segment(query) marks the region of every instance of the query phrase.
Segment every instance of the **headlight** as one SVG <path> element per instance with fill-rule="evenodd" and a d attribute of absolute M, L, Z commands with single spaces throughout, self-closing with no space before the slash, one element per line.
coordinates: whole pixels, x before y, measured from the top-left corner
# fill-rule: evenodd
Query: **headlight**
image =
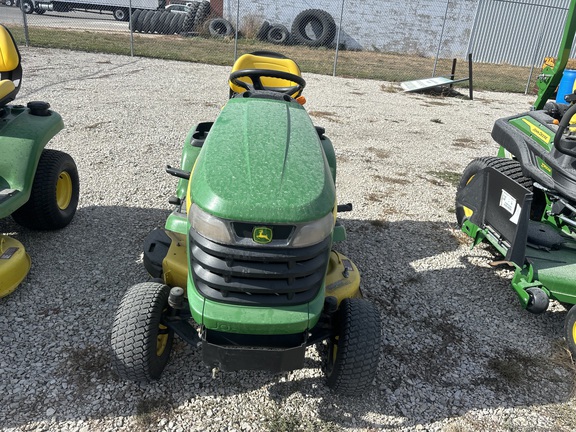
<path fill-rule="evenodd" d="M 203 236 L 218 243 L 227 244 L 231 244 L 233 240 L 229 230 L 228 224 L 224 221 L 201 210 L 196 204 L 192 204 L 189 213 L 189 218 L 192 230 L 193 229 Z"/>
<path fill-rule="evenodd" d="M 293 238 L 291 246 L 296 247 L 301 247 L 310 246 L 319 243 L 332 233 L 334 222 L 334 214 L 331 212 L 324 217 L 318 220 L 299 226 Z"/>

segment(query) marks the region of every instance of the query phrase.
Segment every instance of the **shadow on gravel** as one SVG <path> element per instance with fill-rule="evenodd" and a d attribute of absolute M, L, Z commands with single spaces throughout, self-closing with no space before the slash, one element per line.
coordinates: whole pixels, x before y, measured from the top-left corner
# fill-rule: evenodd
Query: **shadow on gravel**
<path fill-rule="evenodd" d="M 470 241 L 451 225 L 444 222 L 401 221 L 395 222 L 345 220 L 348 238 L 340 249 L 356 262 L 363 277 L 362 284 L 365 296 L 378 305 L 382 314 L 384 347 L 380 372 L 375 380 L 377 397 L 373 407 L 367 411 L 365 399 L 330 397 L 318 409 L 326 420 L 347 427 L 387 428 L 418 426 L 451 419 L 475 410 L 538 406 L 568 401 L 573 394 L 575 369 L 561 339 L 564 316 L 563 308 L 537 316 L 522 310 L 508 282 L 509 273 L 498 273 L 487 265 L 491 255 L 481 246 L 469 252 Z M 477 430 L 495 430 L 506 425 L 486 423 L 465 425 L 464 430 L 473 426 Z M 563 420 L 568 431 L 576 416 L 575 411 Z M 377 413 L 388 418 L 386 424 L 370 421 Z M 559 410 L 558 417 L 566 415 Z"/>
<path fill-rule="evenodd" d="M 0 221 L 0 231 L 14 233 L 32 256 L 33 269 L 16 293 L 0 301 L 0 332 L 4 346 L 14 347 L 0 355 L 0 368 L 4 378 L 0 388 L 6 403 L 0 404 L 0 417 L 5 428 L 25 427 L 33 422 L 76 422 L 114 417 L 117 430 L 156 430 L 193 412 L 196 418 L 203 418 L 208 431 L 212 421 L 227 415 L 238 420 L 231 425 L 241 430 L 241 420 L 256 430 L 338 430 L 345 428 L 392 429 L 428 424 L 483 409 L 527 407 L 564 402 L 571 396 L 574 372 L 559 341 L 565 313 L 549 312 L 536 317 L 521 310 L 505 276 L 486 266 L 488 255 L 484 249 L 466 251 L 452 225 L 444 222 L 401 221 L 395 222 L 343 220 L 349 239 L 336 247 L 356 263 L 361 273 L 364 294 L 380 308 L 383 325 L 383 354 L 374 388 L 358 399 L 333 395 L 325 386 L 317 350 L 311 349 L 304 369 L 283 376 L 262 372 L 219 373 L 215 378 L 203 363 L 199 352 L 177 339 L 169 365 L 159 382 L 143 384 L 120 381 L 110 370 L 108 345 L 111 323 L 120 298 L 129 286 L 148 279 L 140 259 L 143 239 L 151 229 L 163 225 L 169 210 L 98 206 L 80 208 L 70 227 L 58 232 L 34 232 L 22 230 L 8 219 Z M 303 411 L 303 400 L 316 400 L 317 412 L 310 414 Z M 238 406 L 238 395 L 252 402 L 251 406 Z M 489 430 L 489 420 L 478 430 Z"/>

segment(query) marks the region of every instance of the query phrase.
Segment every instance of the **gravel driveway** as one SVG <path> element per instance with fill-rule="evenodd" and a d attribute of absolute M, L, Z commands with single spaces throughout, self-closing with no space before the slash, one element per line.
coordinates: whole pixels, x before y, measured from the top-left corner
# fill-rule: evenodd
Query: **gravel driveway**
<path fill-rule="evenodd" d="M 170 210 L 167 198 L 175 191 L 176 179 L 164 173 L 165 164 L 179 165 L 181 145 L 189 128 L 201 121 L 214 120 L 228 95 L 226 67 L 44 49 L 22 48 L 24 80 L 18 101 L 46 100 L 62 115 L 67 127 L 49 145 L 68 152 L 75 158 L 82 181 L 78 213 L 69 227 L 59 232 L 34 232 L 23 230 L 10 219 L 0 220 L 0 232 L 11 233 L 26 245 L 34 266 L 18 291 L 0 301 L 0 426 L 2 430 L 117 431 L 167 430 L 172 431 L 336 431 L 417 430 L 468 431 L 572 431 L 576 426 L 576 408 L 573 397 L 575 370 L 561 338 L 565 309 L 556 304 L 539 317 L 522 310 L 508 282 L 510 270 L 490 268 L 491 253 L 482 247 L 470 250 L 469 241 L 456 230 L 454 210 L 455 183 L 471 158 L 497 153 L 489 133 L 495 119 L 529 109 L 534 97 L 476 91 L 474 101 L 401 93 L 388 83 L 305 74 L 308 112 L 334 142 L 338 161 L 338 202 L 353 202 L 354 211 L 340 215 L 349 237 L 338 249 L 354 260 L 362 273 L 364 294 L 382 311 L 384 352 L 373 387 L 360 398 L 336 397 L 325 387 L 316 349 L 308 349 L 305 369 L 282 375 L 261 372 L 219 373 L 213 376 L 196 351 L 177 339 L 168 367 L 159 383 L 141 384 L 120 381 L 110 369 L 108 349 L 111 323 L 119 301 L 128 286 L 148 279 L 141 261 L 142 240 L 150 230 L 163 224 Z"/>

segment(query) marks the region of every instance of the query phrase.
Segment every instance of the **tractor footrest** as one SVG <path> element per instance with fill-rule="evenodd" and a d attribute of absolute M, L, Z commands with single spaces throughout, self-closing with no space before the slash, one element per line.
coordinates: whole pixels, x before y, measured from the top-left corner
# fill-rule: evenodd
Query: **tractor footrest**
<path fill-rule="evenodd" d="M 224 371 L 253 370 L 264 370 L 272 372 L 284 372 L 302 368 L 304 366 L 305 352 L 307 344 L 305 334 L 279 335 L 268 335 L 264 336 L 232 334 L 209 330 L 205 330 L 202 336 L 202 344 L 203 360 L 209 367 L 216 367 Z"/>

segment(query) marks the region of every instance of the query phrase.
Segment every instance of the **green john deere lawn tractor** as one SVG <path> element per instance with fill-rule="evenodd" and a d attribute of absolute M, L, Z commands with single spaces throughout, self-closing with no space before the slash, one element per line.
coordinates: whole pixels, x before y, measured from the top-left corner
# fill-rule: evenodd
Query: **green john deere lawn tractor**
<path fill-rule="evenodd" d="M 7 28 L 0 24 L 0 219 L 10 216 L 19 224 L 30 229 L 49 230 L 62 228 L 68 224 L 75 214 L 79 195 L 79 183 L 77 170 L 74 161 L 68 154 L 55 150 L 45 148 L 47 144 L 63 127 L 62 117 L 51 110 L 48 103 L 39 101 L 29 102 L 26 107 L 21 105 L 9 105 L 15 98 L 20 88 L 22 79 L 21 57 L 13 37 Z M 30 266 L 30 259 L 22 244 L 17 240 L 4 234 L 0 234 L 0 297 L 4 297 L 14 291 L 28 273 Z"/>
<path fill-rule="evenodd" d="M 557 62 L 554 67 L 546 66 L 538 81 L 540 91 L 533 110 L 497 120 L 491 135 L 500 146 L 497 157 L 482 157 L 473 160 L 465 169 L 459 185 L 456 200 L 456 213 L 458 222 L 464 232 L 474 239 L 474 245 L 484 241 L 495 247 L 515 269 L 511 284 L 523 308 L 535 314 L 542 313 L 548 309 L 550 299 L 557 300 L 569 309 L 565 322 L 565 337 L 570 351 L 576 357 L 576 296 L 576 124 L 576 94 L 569 94 L 564 98 L 566 103 L 548 101 L 560 82 L 568 57 L 576 29 L 576 1 L 572 0 L 568 11 L 565 30 Z"/>
<path fill-rule="evenodd" d="M 215 121 L 198 124 L 186 137 L 179 169 L 168 167 L 166 171 L 179 178 L 175 196 L 169 200 L 175 206 L 163 229 L 151 231 L 144 243 L 144 264 L 153 280 L 130 287 L 118 307 L 111 335 L 114 368 L 121 377 L 138 381 L 154 380 L 159 378 L 168 360 L 175 333 L 187 343 L 201 346 L 203 361 L 211 367 L 226 371 L 249 370 L 287 371 L 303 367 L 306 347 L 313 345 L 322 346 L 328 386 L 343 394 L 364 393 L 372 381 L 379 364 L 381 328 L 378 310 L 361 295 L 359 270 L 348 258 L 332 248 L 333 244 L 345 239 L 345 229 L 336 219 L 337 211 L 351 210 L 351 205 L 336 205 L 336 159 L 332 144 L 321 128 L 315 127 L 303 106 L 305 82 L 296 63 L 278 53 L 258 52 L 241 56 L 234 65 L 230 78 L 231 97 Z"/>

